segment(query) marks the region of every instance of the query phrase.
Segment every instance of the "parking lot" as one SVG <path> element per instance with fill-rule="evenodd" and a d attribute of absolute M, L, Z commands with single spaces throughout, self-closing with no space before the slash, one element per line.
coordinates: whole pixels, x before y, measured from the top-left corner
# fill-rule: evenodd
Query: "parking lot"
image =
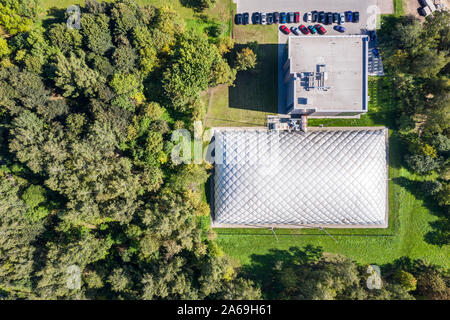
<path fill-rule="evenodd" d="M 341 0 L 337 1 L 333 0 L 280 0 L 276 1 L 266 0 L 237 0 L 237 12 L 240 13 L 248 12 L 250 15 L 254 12 L 300 12 L 300 23 L 285 24 L 289 27 L 303 24 L 307 26 L 314 23 L 306 23 L 303 18 L 306 12 L 314 11 L 335 12 L 358 11 L 360 15 L 359 23 L 354 23 L 348 22 L 343 25 L 346 29 L 345 34 L 363 34 L 366 30 L 375 29 L 377 16 L 376 11 L 377 0 Z M 342 34 L 332 28 L 337 24 L 323 26 L 327 29 L 327 35 Z M 279 39 L 279 43 L 285 43 L 288 37 L 280 32 Z"/>

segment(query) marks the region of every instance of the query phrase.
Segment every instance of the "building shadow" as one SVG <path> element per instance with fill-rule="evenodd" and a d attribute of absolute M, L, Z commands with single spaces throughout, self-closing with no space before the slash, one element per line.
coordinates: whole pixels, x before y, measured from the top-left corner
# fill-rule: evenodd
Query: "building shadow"
<path fill-rule="evenodd" d="M 278 60 L 278 44 L 265 44 L 250 43 L 246 44 L 235 44 L 234 53 L 241 51 L 245 47 L 249 47 L 257 54 L 258 60 L 255 70 L 238 71 L 236 78 L 234 87 L 229 87 L 229 107 L 234 108 L 271 113 L 277 113 L 278 82 L 277 58 Z"/>

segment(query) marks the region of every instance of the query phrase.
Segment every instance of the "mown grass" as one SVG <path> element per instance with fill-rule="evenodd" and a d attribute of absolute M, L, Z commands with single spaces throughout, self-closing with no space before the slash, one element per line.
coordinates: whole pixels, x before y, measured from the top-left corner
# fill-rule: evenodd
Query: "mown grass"
<path fill-rule="evenodd" d="M 394 14 L 395 16 L 399 16 L 404 15 L 404 0 L 393 0 L 394 2 Z"/>

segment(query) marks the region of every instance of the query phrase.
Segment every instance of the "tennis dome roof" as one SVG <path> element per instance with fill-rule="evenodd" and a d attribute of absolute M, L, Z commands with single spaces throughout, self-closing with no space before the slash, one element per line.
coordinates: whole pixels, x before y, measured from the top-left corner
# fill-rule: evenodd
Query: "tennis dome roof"
<path fill-rule="evenodd" d="M 214 190 L 213 227 L 265 226 L 284 227 L 307 226 L 336 227 L 387 227 L 387 128 L 309 128 L 310 132 L 279 132 L 262 129 L 223 129 L 215 128 L 214 132 L 216 161 L 214 177 Z"/>

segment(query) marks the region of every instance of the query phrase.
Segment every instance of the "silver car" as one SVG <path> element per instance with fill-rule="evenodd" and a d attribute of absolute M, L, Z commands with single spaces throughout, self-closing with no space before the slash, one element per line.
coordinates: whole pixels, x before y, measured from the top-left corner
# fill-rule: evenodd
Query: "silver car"
<path fill-rule="evenodd" d="M 261 15 L 261 24 L 264 24 L 262 25 L 266 24 L 266 14 L 265 13 L 261 13 L 260 17 Z"/>
<path fill-rule="evenodd" d="M 344 24 L 345 22 L 345 14 L 344 13 L 340 13 L 340 24 Z"/>

